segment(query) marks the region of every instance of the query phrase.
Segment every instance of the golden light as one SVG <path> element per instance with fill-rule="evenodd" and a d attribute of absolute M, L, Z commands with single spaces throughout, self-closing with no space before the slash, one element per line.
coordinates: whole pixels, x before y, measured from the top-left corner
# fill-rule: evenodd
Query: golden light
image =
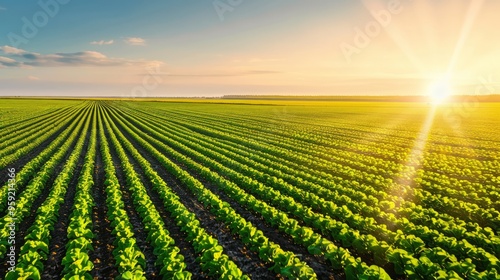
<path fill-rule="evenodd" d="M 428 95 L 432 103 L 432 104 L 437 105 L 441 104 L 447 101 L 447 100 L 452 94 L 452 89 L 448 79 L 441 79 L 437 81 L 436 81 L 430 86 L 429 90 Z"/>

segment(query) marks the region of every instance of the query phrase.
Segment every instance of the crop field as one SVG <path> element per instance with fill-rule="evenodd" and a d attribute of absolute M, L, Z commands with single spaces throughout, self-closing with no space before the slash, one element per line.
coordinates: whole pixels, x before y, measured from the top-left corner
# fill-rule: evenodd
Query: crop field
<path fill-rule="evenodd" d="M 437 106 L 424 103 L 396 102 L 268 100 L 201 100 L 153 101 L 22 99 L 2 99 L 0 105 L 0 277 L 4 279 L 430 279 L 500 279 L 500 103 L 478 103 L 468 111 L 452 104 Z"/>

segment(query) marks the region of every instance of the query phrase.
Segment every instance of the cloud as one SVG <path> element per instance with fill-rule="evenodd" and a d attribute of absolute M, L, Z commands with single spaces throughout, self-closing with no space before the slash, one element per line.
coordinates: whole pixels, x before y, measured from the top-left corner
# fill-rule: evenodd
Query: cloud
<path fill-rule="evenodd" d="M 87 51 L 68 53 L 40 54 L 19 49 L 8 46 L 0 47 L 0 48 L 8 57 L 0 56 L 0 65 L 6 67 L 49 67 L 94 66 L 98 67 L 105 66 L 142 66 L 142 67 L 159 65 L 164 64 L 160 61 L 140 60 L 134 60 L 108 57 L 100 52 Z"/>
<path fill-rule="evenodd" d="M 27 79 L 33 81 L 38 81 L 41 79 L 39 77 L 33 76 L 28 76 Z"/>
<path fill-rule="evenodd" d="M 7 54 L 21 54 L 26 52 L 24 50 L 9 46 L 5 45 L 5 46 L 0 47 L 0 50 Z"/>
<path fill-rule="evenodd" d="M 0 6 L 0 11 L 7 10 L 5 7 Z"/>
<path fill-rule="evenodd" d="M 90 44 L 95 45 L 110 45 L 114 43 L 114 40 L 104 41 L 105 40 L 102 40 L 98 41 L 94 41 L 90 42 Z"/>
<path fill-rule="evenodd" d="M 128 37 L 124 39 L 124 42 L 130 45 L 143 46 L 145 45 L 145 39 L 137 37 Z"/>
<path fill-rule="evenodd" d="M 18 67 L 22 66 L 22 64 L 13 59 L 7 57 L 1 56 L 0 57 L 0 68 L 9 67 Z"/>

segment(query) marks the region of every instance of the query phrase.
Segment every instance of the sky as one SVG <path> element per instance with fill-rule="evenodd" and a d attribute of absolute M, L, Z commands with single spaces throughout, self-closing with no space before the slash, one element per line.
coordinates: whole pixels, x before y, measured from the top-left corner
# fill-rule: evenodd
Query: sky
<path fill-rule="evenodd" d="M 0 96 L 107 96 L 130 97 L 173 97 L 271 94 L 276 95 L 426 95 L 435 83 L 448 84 L 454 94 L 485 94 L 500 93 L 500 37 L 498 32 L 500 0 L 318 0 L 314 1 L 294 0 L 98 0 L 64 0 L 14 1 L 0 0 Z"/>

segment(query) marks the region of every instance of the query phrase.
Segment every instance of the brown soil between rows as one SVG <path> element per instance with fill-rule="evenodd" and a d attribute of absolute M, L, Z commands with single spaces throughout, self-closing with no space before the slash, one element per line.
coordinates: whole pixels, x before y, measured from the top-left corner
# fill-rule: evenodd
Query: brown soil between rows
<path fill-rule="evenodd" d="M 97 144 L 97 152 L 93 174 L 94 186 L 92 192 L 92 196 L 94 200 L 94 204 L 92 212 L 94 239 L 93 245 L 94 249 L 88 256 L 94 265 L 94 268 L 91 273 L 92 277 L 95 279 L 116 278 L 119 274 L 115 265 L 115 260 L 112 253 L 114 249 L 114 244 L 115 239 L 112 233 L 111 221 L 107 217 L 108 208 L 106 202 L 107 195 L 105 191 L 105 171 L 100 148 L 100 140 Z"/>

